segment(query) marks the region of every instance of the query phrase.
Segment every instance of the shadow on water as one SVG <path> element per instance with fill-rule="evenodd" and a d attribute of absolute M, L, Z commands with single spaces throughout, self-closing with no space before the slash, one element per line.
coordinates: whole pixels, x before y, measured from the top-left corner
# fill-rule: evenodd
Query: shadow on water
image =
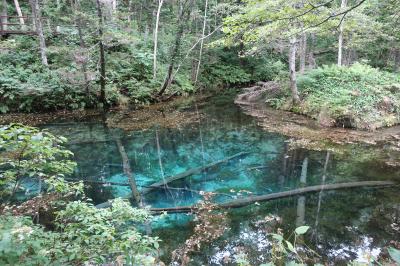
<path fill-rule="evenodd" d="M 249 195 L 257 195 L 288 190 L 304 186 L 355 181 L 380 180 L 399 180 L 399 168 L 392 168 L 380 162 L 369 148 L 359 145 L 348 145 L 348 153 L 340 154 L 324 151 L 311 151 L 303 149 L 290 150 L 286 138 L 281 135 L 264 131 L 258 127 L 255 120 L 245 115 L 233 103 L 212 102 L 199 108 L 199 121 L 175 128 L 156 127 L 148 129 L 126 132 L 114 129 L 109 129 L 98 123 L 64 123 L 45 126 L 53 133 L 66 136 L 70 142 L 69 147 L 74 153 L 78 165 L 74 178 L 78 179 L 124 183 L 128 183 L 128 178 L 123 168 L 123 161 L 116 139 L 120 141 L 129 160 L 133 176 L 139 189 L 166 178 L 194 168 L 203 166 L 241 152 L 250 152 L 245 156 L 234 159 L 207 170 L 170 183 L 166 188 L 157 189 L 143 196 L 144 203 L 153 207 L 169 207 L 193 205 L 201 198 L 198 191 L 217 191 L 216 200 L 222 202 Z M 306 224 L 312 228 L 305 240 L 309 246 L 323 256 L 324 260 L 340 264 L 345 260 L 355 259 L 362 260 L 365 253 L 375 254 L 391 240 L 399 239 L 400 199 L 398 188 L 372 189 L 361 189 L 326 191 L 251 205 L 246 207 L 229 211 L 228 216 L 230 228 L 220 239 L 205 247 L 194 258 L 194 265 L 219 265 L 231 263 L 234 254 L 241 250 L 248 254 L 251 261 L 255 266 L 266 260 L 271 246 L 266 236 L 272 230 L 281 228 L 286 232 L 291 232 L 298 226 Z M 192 217 L 186 214 L 171 214 L 163 218 L 155 219 L 153 232 L 163 240 L 164 258 L 168 262 L 169 253 L 189 237 L 193 230 Z M 92 183 L 87 185 L 87 193 L 97 204 L 115 197 L 130 196 L 130 186 L 105 185 Z M 271 229 L 262 222 L 268 214 L 282 217 L 281 222 Z M 191 106 L 192 111 L 198 107 Z"/>

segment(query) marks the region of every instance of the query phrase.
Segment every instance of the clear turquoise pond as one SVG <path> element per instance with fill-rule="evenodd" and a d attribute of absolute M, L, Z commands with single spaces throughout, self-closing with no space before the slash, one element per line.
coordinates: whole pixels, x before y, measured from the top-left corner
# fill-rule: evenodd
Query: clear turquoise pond
<path fill-rule="evenodd" d="M 153 207 L 170 207 L 192 205 L 202 197 L 195 191 L 208 191 L 219 192 L 214 200 L 222 202 L 249 195 L 258 195 L 294 189 L 302 186 L 301 177 L 306 186 L 327 183 L 374 180 L 392 180 L 400 182 L 400 169 L 386 165 L 373 155 L 373 149 L 358 145 L 348 146 L 348 152 L 343 154 L 323 151 L 289 150 L 287 138 L 279 134 L 267 132 L 257 126 L 257 120 L 243 114 L 239 108 L 230 102 L 211 102 L 199 109 L 202 116 L 196 122 L 173 129 L 158 127 L 145 130 L 128 132 L 108 128 L 100 122 L 92 121 L 76 122 L 64 121 L 44 126 L 53 133 L 66 136 L 70 142 L 68 146 L 74 153 L 78 166 L 73 178 L 128 183 L 123 171 L 122 161 L 115 139 L 120 138 L 130 161 L 130 165 L 139 188 L 194 168 L 203 166 L 241 152 L 248 153 L 206 171 L 169 184 L 172 189 L 158 189 L 144 196 L 144 202 Z M 229 227 L 222 238 L 203 247 L 201 251 L 193 256 L 193 265 L 230 265 L 234 254 L 240 250 L 246 253 L 253 266 L 267 260 L 271 245 L 267 238 L 267 229 L 258 222 L 271 214 L 282 218 L 279 227 L 289 234 L 299 225 L 308 225 L 312 228 L 305 238 L 306 244 L 322 256 L 321 260 L 343 265 L 345 260 L 362 260 L 365 254 L 376 254 L 392 240 L 400 240 L 400 195 L 398 187 L 376 189 L 366 188 L 321 192 L 255 204 L 227 212 Z M 153 234 L 161 236 L 164 254 L 162 258 L 167 262 L 171 251 L 183 243 L 192 234 L 193 224 L 190 214 L 170 214 L 166 217 L 156 219 L 153 225 Z M 92 183 L 87 189 L 88 196 L 92 197 L 97 204 L 112 198 L 129 196 L 130 190 L 129 186 L 107 186 Z M 185 188 L 180 190 L 172 188 Z"/>

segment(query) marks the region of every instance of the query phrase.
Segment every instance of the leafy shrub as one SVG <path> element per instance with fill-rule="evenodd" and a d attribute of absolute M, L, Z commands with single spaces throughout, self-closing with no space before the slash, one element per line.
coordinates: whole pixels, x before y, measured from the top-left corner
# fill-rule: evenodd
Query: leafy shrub
<path fill-rule="evenodd" d="M 70 174 L 76 164 L 68 159 L 73 154 L 61 146 L 66 140 L 61 137 L 56 137 L 45 131 L 19 125 L 12 125 L 0 127 L 0 195 L 6 194 L 11 186 L 10 185 L 28 176 L 46 180 L 48 194 L 44 194 L 39 191 L 40 195 L 17 206 L 0 206 L 0 265 L 98 265 L 103 264 L 154 265 L 154 256 L 158 247 L 158 238 L 144 236 L 137 230 L 137 224 L 149 220 L 150 216 L 147 210 L 132 208 L 129 202 L 119 199 L 113 201 L 112 208 L 104 209 L 98 209 L 91 203 L 87 201 L 71 201 L 73 196 L 83 196 L 83 183 L 69 183 L 62 178 L 63 174 Z M 42 214 L 51 215 L 56 213 L 56 221 L 51 224 L 51 230 L 46 230 L 42 225 L 34 224 L 31 217 L 22 217 L 26 215 L 39 217 L 39 209 L 43 210 L 40 221 L 45 224 Z M 10 216 L 10 212 L 21 216 Z"/>
<path fill-rule="evenodd" d="M 61 109 L 73 109 L 84 108 L 86 105 L 86 94 L 83 88 L 72 85 L 61 79 L 60 75 L 56 71 L 52 71 L 39 66 L 35 66 L 29 67 L 8 65 L 7 68 L 0 68 L 0 112 L 19 111 L 27 112 L 48 110 Z"/>
<path fill-rule="evenodd" d="M 278 59 L 279 60 L 267 59 L 262 59 L 264 60 L 259 60 L 254 64 L 252 72 L 251 77 L 253 81 L 269 81 L 274 80 L 283 72 L 287 75 L 287 67 L 283 62 Z"/>
<path fill-rule="evenodd" d="M 337 123 L 342 124 L 341 120 L 346 120 L 350 126 L 365 129 L 373 129 L 384 126 L 390 126 L 399 122 L 400 106 L 400 78 L 394 74 L 384 72 L 366 65 L 357 63 L 349 67 L 326 66 L 313 70 L 298 78 L 298 86 L 303 102 L 299 110 L 299 112 L 318 118 L 322 110 Z"/>
<path fill-rule="evenodd" d="M 213 86 L 223 86 L 227 87 L 228 86 L 241 84 L 250 82 L 251 78 L 250 74 L 246 73 L 246 71 L 238 66 L 230 65 L 215 64 L 211 65 L 207 65 L 203 71 L 204 79 L 203 83 L 212 85 Z"/>
<path fill-rule="evenodd" d="M 15 189 L 22 179 L 29 177 L 34 178 L 46 179 L 58 175 L 71 174 L 76 164 L 70 160 L 72 153 L 64 148 L 62 145 L 67 139 L 55 136 L 45 131 L 41 131 L 35 128 L 14 124 L 15 125 L 4 126 L 0 127 L 0 195 L 13 194 Z"/>
<path fill-rule="evenodd" d="M 211 45 L 208 50 L 203 61 L 202 72 L 200 76 L 200 81 L 202 86 L 207 88 L 212 87 L 224 87 L 254 83 L 260 81 L 269 81 L 276 80 L 278 76 L 282 74 L 283 71 L 287 77 L 287 68 L 279 56 L 273 55 L 273 53 L 268 53 L 267 55 L 249 56 L 237 56 L 241 52 L 238 47 L 224 48 Z"/>
<path fill-rule="evenodd" d="M 136 265 L 148 265 L 155 261 L 151 254 L 155 255 L 158 244 L 158 239 L 141 235 L 132 224 L 141 223 L 150 218 L 146 210 L 132 208 L 129 203 L 117 198 L 113 203 L 113 208 L 105 209 L 98 209 L 90 203 L 77 201 L 69 203 L 66 208 L 58 213 L 56 230 L 52 231 L 45 230 L 42 226 L 33 224 L 32 219 L 27 217 L 17 217 L 4 215 L 0 217 L 0 265 L 80 265 L 84 264 L 97 265 L 107 263 L 131 264 Z"/>

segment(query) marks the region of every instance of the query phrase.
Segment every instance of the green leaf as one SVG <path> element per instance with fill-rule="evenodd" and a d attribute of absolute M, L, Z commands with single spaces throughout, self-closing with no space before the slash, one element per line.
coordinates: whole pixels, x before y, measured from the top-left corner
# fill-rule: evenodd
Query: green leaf
<path fill-rule="evenodd" d="M 400 250 L 398 250 L 394 248 L 390 247 L 389 249 L 388 247 L 388 251 L 390 256 L 396 263 L 400 264 Z"/>
<path fill-rule="evenodd" d="M 285 242 L 288 248 L 291 252 L 296 253 L 296 252 L 293 245 L 288 241 L 285 240 Z"/>
<path fill-rule="evenodd" d="M 285 262 L 285 266 L 301 266 L 305 265 L 305 264 L 294 262 L 296 261 L 290 261 L 286 263 Z"/>
<path fill-rule="evenodd" d="M 283 240 L 283 237 L 281 235 L 277 234 L 272 234 L 272 237 L 280 242 L 284 241 Z"/>
<path fill-rule="evenodd" d="M 306 233 L 310 227 L 308 226 L 301 226 L 295 229 L 295 233 L 298 235 L 302 235 Z"/>

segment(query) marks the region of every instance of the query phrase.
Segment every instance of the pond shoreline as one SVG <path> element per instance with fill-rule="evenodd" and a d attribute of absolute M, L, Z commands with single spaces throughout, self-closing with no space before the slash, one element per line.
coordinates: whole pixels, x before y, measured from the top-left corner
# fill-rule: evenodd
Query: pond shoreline
<path fill-rule="evenodd" d="M 400 141 L 400 125 L 396 125 L 391 127 L 386 127 L 370 131 L 351 128 L 326 126 L 322 125 L 313 118 L 300 114 L 285 110 L 276 109 L 267 105 L 264 101 L 265 95 L 273 95 L 279 89 L 279 85 L 274 82 L 263 82 L 252 87 L 246 88 L 235 98 L 235 104 L 241 107 L 244 113 L 256 118 L 264 129 L 298 139 L 308 139 L 314 141 L 329 141 L 336 144 L 353 143 L 357 143 L 376 144 L 382 141 Z"/>
<path fill-rule="evenodd" d="M 0 114 L 0 125 L 14 123 L 20 123 L 29 126 L 36 126 L 47 125 L 53 123 L 59 124 L 65 122 L 86 122 L 91 120 L 87 123 L 100 122 L 111 119 L 111 120 L 117 119 L 119 122 L 127 118 L 138 115 L 143 117 L 146 112 L 151 113 L 153 119 L 155 114 L 164 115 L 166 111 L 172 111 L 176 109 L 184 109 L 184 106 L 191 103 L 197 102 L 201 103 L 206 99 L 210 97 L 210 95 L 199 95 L 195 94 L 190 96 L 182 96 L 176 97 L 167 101 L 136 107 L 138 108 L 113 108 L 106 112 L 105 117 L 102 109 L 65 110 L 63 110 L 39 113 L 12 113 Z M 106 122 L 111 127 L 116 126 L 115 121 L 111 121 L 111 123 Z M 129 121 L 133 123 L 138 121 Z"/>

